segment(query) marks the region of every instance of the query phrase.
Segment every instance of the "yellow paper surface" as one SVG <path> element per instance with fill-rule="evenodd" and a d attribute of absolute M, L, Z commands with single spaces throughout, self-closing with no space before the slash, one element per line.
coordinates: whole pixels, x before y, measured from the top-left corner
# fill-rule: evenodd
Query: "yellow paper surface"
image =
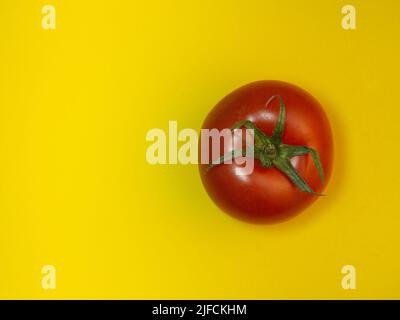
<path fill-rule="evenodd" d="M 239 299 L 328 299 L 400 298 L 400 211 L 398 206 L 400 177 L 398 168 L 400 135 L 399 78 L 400 68 L 399 21 L 400 2 L 387 0 L 375 1 L 351 0 L 357 11 L 356 30 L 344 30 L 341 25 L 343 1 L 280 0 L 218 1 L 77 1 L 1 0 L 0 8 L 0 298 L 60 299 L 65 298 L 158 299 L 198 298 Z M 192 128 L 199 130 L 207 113 L 222 97 L 243 84 L 260 79 L 284 80 L 299 85 L 314 95 L 324 107 L 331 121 L 335 144 L 335 166 L 326 195 L 298 217 L 282 224 L 261 226 L 243 223 L 221 212 L 212 202 L 202 187 L 196 165 L 149 165 L 146 159 L 146 133 L 153 128 L 167 129 L 169 120 L 177 120 L 179 129 Z M 58 284 L 55 290 L 43 290 L 41 268 L 45 265 L 55 265 Z M 341 285 L 344 265 L 353 265 L 357 271 L 357 290 L 344 290 Z M 56 7 L 56 30 L 43 30 L 41 8 L 47 4 Z"/>

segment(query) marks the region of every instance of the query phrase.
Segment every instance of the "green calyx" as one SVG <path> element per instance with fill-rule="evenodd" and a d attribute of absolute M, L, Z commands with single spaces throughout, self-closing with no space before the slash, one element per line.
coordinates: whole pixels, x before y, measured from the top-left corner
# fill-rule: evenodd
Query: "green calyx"
<path fill-rule="evenodd" d="M 283 144 L 282 139 L 286 115 L 285 106 L 281 96 L 273 96 L 266 102 L 267 107 L 274 98 L 279 98 L 280 104 L 280 110 L 277 122 L 271 137 L 262 132 L 254 123 L 248 120 L 237 122 L 231 129 L 232 131 L 243 127 L 254 131 L 254 146 L 249 146 L 245 149 L 241 150 L 235 150 L 226 154 L 210 164 L 208 170 L 228 160 L 243 156 L 251 156 L 260 161 L 262 166 L 266 168 L 270 168 L 275 167 L 290 179 L 301 191 L 316 195 L 322 195 L 313 191 L 291 164 L 290 159 L 297 156 L 310 154 L 313 160 L 322 182 L 324 181 L 324 174 L 322 165 L 318 153 L 313 149 L 306 146 L 299 146 Z"/>

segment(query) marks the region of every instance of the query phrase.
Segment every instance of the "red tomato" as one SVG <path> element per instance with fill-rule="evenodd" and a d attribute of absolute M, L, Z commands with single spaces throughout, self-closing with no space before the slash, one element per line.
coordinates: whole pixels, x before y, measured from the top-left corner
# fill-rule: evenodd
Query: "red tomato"
<path fill-rule="evenodd" d="M 296 172 L 301 176 L 312 191 L 318 193 L 322 192 L 331 174 L 333 158 L 333 146 L 331 130 L 328 119 L 321 106 L 312 96 L 302 89 L 294 85 L 278 81 L 258 81 L 239 88 L 228 95 L 217 104 L 208 115 L 203 124 L 203 129 L 218 129 L 231 128 L 237 123 L 244 120 L 250 120 L 265 134 L 269 137 L 273 136 L 280 112 L 280 99 L 273 99 L 267 107 L 266 103 L 274 96 L 280 96 L 286 111 L 286 118 L 284 122 L 284 130 L 279 144 L 295 146 L 303 146 L 311 148 L 319 155 L 325 177 L 322 181 L 313 158 L 310 153 L 292 157 L 288 160 Z M 200 164 L 200 173 L 203 184 L 208 194 L 219 207 L 229 214 L 242 220 L 257 223 L 271 223 L 281 221 L 294 216 L 303 210 L 320 196 L 301 190 L 283 170 L 274 165 L 267 167 L 258 159 L 254 159 L 254 171 L 248 176 L 238 176 L 235 169 L 240 165 L 235 163 L 229 164 L 222 163 L 211 168 L 206 164 Z M 282 149 L 277 145 L 277 151 Z"/>

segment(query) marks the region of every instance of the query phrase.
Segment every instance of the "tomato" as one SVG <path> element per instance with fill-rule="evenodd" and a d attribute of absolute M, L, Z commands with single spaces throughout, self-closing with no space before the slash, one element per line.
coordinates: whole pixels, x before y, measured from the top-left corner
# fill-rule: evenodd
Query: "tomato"
<path fill-rule="evenodd" d="M 211 198 L 222 210 L 235 217 L 245 221 L 256 223 L 273 223 L 289 219 L 302 211 L 318 198 L 324 190 L 331 174 L 333 161 L 333 141 L 329 121 L 321 105 L 309 93 L 294 85 L 279 81 L 258 81 L 246 85 L 237 89 L 225 97 L 213 108 L 204 121 L 202 129 L 220 129 L 242 127 L 245 119 L 267 137 L 267 142 L 272 140 L 271 147 L 275 151 L 266 155 L 262 153 L 267 149 L 261 142 L 258 154 L 254 153 L 254 169 L 251 174 L 244 176 L 236 175 L 237 168 L 244 165 L 235 163 L 222 163 L 212 166 L 200 163 L 199 168 L 203 185 Z M 283 110 L 283 132 L 274 133 Z M 314 152 L 300 152 L 306 150 Z"/>

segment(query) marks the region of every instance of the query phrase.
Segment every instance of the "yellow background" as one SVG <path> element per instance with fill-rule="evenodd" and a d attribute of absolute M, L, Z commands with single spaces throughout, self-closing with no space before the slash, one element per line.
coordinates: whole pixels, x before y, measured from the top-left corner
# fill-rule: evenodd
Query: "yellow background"
<path fill-rule="evenodd" d="M 265 299 L 272 298 L 400 298 L 400 213 L 398 208 L 400 175 L 398 171 L 400 131 L 399 82 L 400 1 L 349 1 L 357 8 L 357 30 L 347 32 L 341 28 L 341 9 L 348 1 L 299 1 L 295 0 L 261 1 L 155 1 L 1 0 L 0 8 L 0 298 L 227 298 Z M 204 191 L 195 165 L 149 165 L 146 161 L 146 132 L 153 128 L 167 129 L 169 120 L 177 120 L 179 128 L 191 127 L 198 130 L 210 109 L 225 95 L 240 85 L 259 79 L 277 79 L 292 82 L 311 92 L 325 107 L 334 131 L 336 158 L 334 171 L 327 194 L 297 218 L 282 224 L 259 226 L 240 222 L 218 210 Z M 349 263 L 357 268 L 357 290 L 346 291 L 341 288 L 341 267 Z M 45 291 L 41 286 L 41 267 L 48 263 L 57 267 L 57 289 Z M 57 30 L 43 31 L 41 9 L 44 4 L 54 4 L 57 14 Z"/>

